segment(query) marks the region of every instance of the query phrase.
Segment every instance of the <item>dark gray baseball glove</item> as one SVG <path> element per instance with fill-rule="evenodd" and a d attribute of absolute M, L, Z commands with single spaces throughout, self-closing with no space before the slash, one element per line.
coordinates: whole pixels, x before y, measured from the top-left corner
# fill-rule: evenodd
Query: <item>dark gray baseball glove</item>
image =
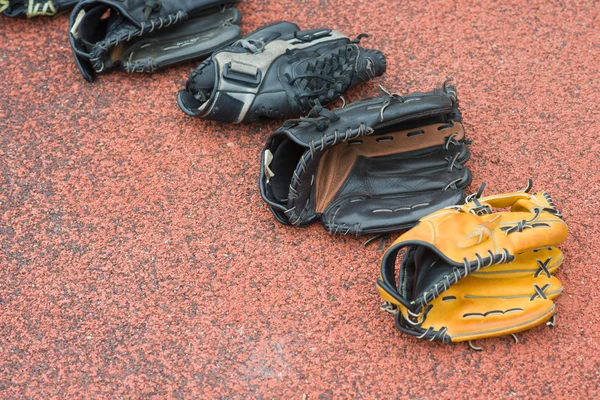
<path fill-rule="evenodd" d="M 301 31 L 297 25 L 287 22 L 279 22 L 267 26 L 225 48 L 219 50 L 192 72 L 185 89 L 179 92 L 178 101 L 180 108 L 189 115 L 222 122 L 235 123 L 254 121 L 263 118 L 288 118 L 304 115 L 316 104 L 328 105 L 353 86 L 383 74 L 386 68 L 386 59 L 380 51 L 363 49 L 358 44 L 363 35 L 353 40 L 336 31 L 328 29 L 317 29 Z"/>
<path fill-rule="evenodd" d="M 74 8 L 70 21 L 70 40 L 76 61 L 84 77 L 89 81 L 93 81 L 95 74 L 105 72 L 117 68 L 130 72 L 153 72 L 158 69 L 180 62 L 206 57 L 216 49 L 232 42 L 241 36 L 241 31 L 237 25 L 241 19 L 241 14 L 237 9 L 231 8 L 238 0 L 83 0 Z"/>
<path fill-rule="evenodd" d="M 261 194 L 279 221 L 286 224 L 305 225 L 319 218 L 329 232 L 355 235 L 391 232 L 410 228 L 422 217 L 441 208 L 461 203 L 464 199 L 464 188 L 471 183 L 471 172 L 463 165 L 470 157 L 454 87 L 445 86 L 427 93 L 415 93 L 407 96 L 391 95 L 358 101 L 333 111 L 316 106 L 307 118 L 288 121 L 269 137 L 262 158 L 260 181 Z"/>
<path fill-rule="evenodd" d="M 53 16 L 74 6 L 78 0 L 0 0 L 0 13 L 9 17 L 25 17 L 30 18 L 40 16 Z"/>

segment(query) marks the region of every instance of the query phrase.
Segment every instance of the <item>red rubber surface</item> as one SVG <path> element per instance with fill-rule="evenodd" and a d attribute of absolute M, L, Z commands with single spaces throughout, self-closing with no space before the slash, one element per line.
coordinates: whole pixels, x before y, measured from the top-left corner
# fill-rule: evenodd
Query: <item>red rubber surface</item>
<path fill-rule="evenodd" d="M 67 37 L 68 18 L 17 20 L 0 18 L 0 398 L 158 397 L 213 398 L 382 398 L 593 398 L 599 396 L 600 342 L 599 269 L 600 119 L 600 6 L 592 1 L 564 2 L 395 2 L 375 0 L 356 5 L 351 1 L 248 1 L 242 4 L 244 33 L 276 19 L 296 20 L 303 28 L 330 26 L 353 36 L 365 31 L 373 35 L 362 44 L 382 49 L 388 56 L 388 75 L 348 94 L 349 100 L 378 93 L 377 83 L 400 93 L 429 89 L 451 75 L 456 79 L 469 137 L 473 138 L 471 167 L 475 178 L 471 190 L 487 181 L 489 193 L 515 190 L 534 178 L 534 190 L 547 190 L 564 213 L 572 234 L 562 247 L 567 261 L 559 274 L 566 291 L 558 300 L 558 327 L 542 327 L 519 335 L 520 345 L 509 337 L 478 342 L 486 351 L 473 353 L 465 344 L 447 345 L 418 341 L 395 330 L 392 318 L 380 311 L 375 283 L 380 255 L 375 245 L 363 249 L 361 239 L 329 236 L 319 225 L 299 230 L 277 224 L 260 198 L 257 182 L 261 146 L 278 122 L 241 126 L 226 126 L 189 118 L 179 111 L 174 97 L 195 64 L 191 63 L 153 75 L 103 74 L 93 85 L 84 81 L 75 67 Z"/>

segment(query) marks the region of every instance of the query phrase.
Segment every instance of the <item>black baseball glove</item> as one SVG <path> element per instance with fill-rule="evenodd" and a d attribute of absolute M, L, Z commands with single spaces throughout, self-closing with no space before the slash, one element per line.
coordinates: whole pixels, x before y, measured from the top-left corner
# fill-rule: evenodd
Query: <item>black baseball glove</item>
<path fill-rule="evenodd" d="M 83 0 L 74 8 L 70 21 L 70 40 L 76 61 L 84 77 L 92 82 L 96 74 L 119 68 L 128 72 L 153 72 L 158 69 L 180 62 L 206 57 L 216 49 L 232 42 L 241 36 L 241 30 L 237 25 L 241 19 L 241 14 L 237 9 L 231 8 L 238 0 Z"/>
<path fill-rule="evenodd" d="M 235 123 L 254 121 L 263 118 L 288 118 L 304 115 L 310 111 L 315 104 L 326 105 L 334 101 L 350 88 L 384 73 L 386 68 L 386 59 L 380 51 L 363 49 L 358 44 L 363 35 L 353 40 L 336 31 L 328 29 L 317 29 L 301 31 L 297 25 L 287 22 L 280 22 L 266 26 L 229 46 L 219 50 L 192 72 L 185 89 L 179 92 L 178 101 L 180 108 L 189 115 L 222 122 Z"/>
<path fill-rule="evenodd" d="M 285 224 L 305 225 L 319 218 L 329 232 L 355 235 L 391 232 L 410 228 L 422 217 L 441 208 L 462 203 L 464 199 L 464 188 L 470 184 L 472 178 L 469 169 L 464 166 L 470 155 L 467 145 L 454 87 L 445 85 L 430 92 L 401 96 L 394 94 L 358 101 L 333 111 L 316 106 L 307 118 L 288 121 L 268 138 L 262 159 L 260 181 L 261 194 L 270 207 L 277 220 Z"/>
<path fill-rule="evenodd" d="M 40 16 L 53 16 L 74 6 L 78 0 L 0 0 L 0 13 L 9 17 L 25 17 L 30 18 Z"/>

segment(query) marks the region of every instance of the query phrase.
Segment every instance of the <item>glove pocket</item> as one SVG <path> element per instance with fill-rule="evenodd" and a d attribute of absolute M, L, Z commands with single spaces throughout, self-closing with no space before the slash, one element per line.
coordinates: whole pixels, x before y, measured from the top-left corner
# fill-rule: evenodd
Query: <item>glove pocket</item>
<path fill-rule="evenodd" d="M 338 232 L 362 234 L 392 232 L 410 228 L 416 224 L 419 219 L 442 208 L 459 204 L 464 201 L 464 188 L 471 183 L 471 171 L 463 164 L 469 157 L 467 145 L 461 145 L 458 149 L 454 146 L 447 150 L 442 148 L 421 150 L 376 157 L 359 156 L 334 195 L 329 194 L 331 201 L 322 212 L 322 221 L 326 229 L 332 233 Z M 323 205 L 323 197 L 319 198 L 319 186 L 317 186 L 317 212 Z M 332 186 L 341 179 L 332 174 L 333 178 Z"/>

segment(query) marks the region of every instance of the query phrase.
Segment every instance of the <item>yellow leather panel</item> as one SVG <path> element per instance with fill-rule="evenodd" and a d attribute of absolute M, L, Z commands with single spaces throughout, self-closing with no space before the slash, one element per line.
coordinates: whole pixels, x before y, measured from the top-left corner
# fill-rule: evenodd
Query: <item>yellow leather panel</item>
<path fill-rule="evenodd" d="M 553 208 L 540 192 L 534 195 L 519 192 L 506 195 L 483 198 L 479 200 L 482 206 L 507 208 L 511 207 L 510 211 L 481 215 L 471 213 L 478 207 L 472 201 L 464 205 L 458 210 L 444 209 L 423 218 L 417 226 L 399 237 L 393 244 L 418 241 L 430 244 L 451 260 L 461 264 L 466 257 L 469 261 L 476 260 L 477 256 L 485 257 L 491 252 L 497 255 L 505 248 L 512 255 L 536 248 L 558 245 L 566 239 L 568 231 L 565 223 L 561 218 L 549 212 L 541 211 L 537 217 L 533 210 Z M 523 231 L 507 234 L 506 230 L 520 226 L 524 225 Z"/>
<path fill-rule="evenodd" d="M 462 279 L 459 283 L 454 285 L 431 303 L 432 308 L 427 315 L 421 327 L 425 329 L 432 328 L 437 331 L 445 327 L 453 342 L 485 338 L 519 332 L 544 323 L 551 318 L 554 313 L 554 304 L 552 300 L 562 292 L 562 285 L 556 277 L 547 278 L 547 276 L 498 279 L 482 279 L 473 275 Z M 538 294 L 534 285 L 544 292 L 545 299 Z M 405 309 L 402 309 L 406 319 L 408 316 Z"/>

